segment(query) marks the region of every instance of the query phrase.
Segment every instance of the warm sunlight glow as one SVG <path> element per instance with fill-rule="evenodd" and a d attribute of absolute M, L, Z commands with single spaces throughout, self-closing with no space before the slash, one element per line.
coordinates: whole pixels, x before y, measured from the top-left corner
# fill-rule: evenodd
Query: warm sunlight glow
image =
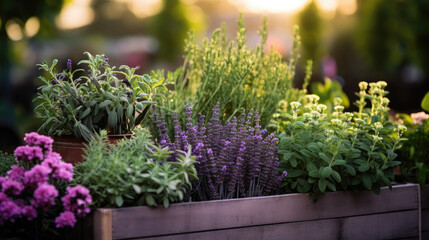
<path fill-rule="evenodd" d="M 308 0 L 229 0 L 230 2 L 238 7 L 241 12 L 243 10 L 253 12 L 259 13 L 257 12 L 280 13 L 292 13 L 298 11 L 304 7 Z"/>
<path fill-rule="evenodd" d="M 128 8 L 136 17 L 141 18 L 149 17 L 155 15 L 161 11 L 162 9 L 162 1 L 160 0 L 125 0 L 127 3 Z"/>
<path fill-rule="evenodd" d="M 356 0 L 341 0 L 339 6 L 339 10 L 342 14 L 347 15 L 351 15 L 355 13 L 357 9 L 357 5 Z"/>
<path fill-rule="evenodd" d="M 23 33 L 21 27 L 16 20 L 9 20 L 6 24 L 6 32 L 9 38 L 14 41 L 18 41 L 22 39 L 23 37 Z"/>
<path fill-rule="evenodd" d="M 36 17 L 30 17 L 25 24 L 25 33 L 27 37 L 31 37 L 37 34 L 38 30 L 39 32 L 40 24 L 39 19 Z"/>
<path fill-rule="evenodd" d="M 72 29 L 82 27 L 87 25 L 91 23 L 94 19 L 94 12 L 90 5 L 92 0 L 74 0 L 68 4 L 67 3 L 56 19 L 56 23 L 59 28 L 64 29 Z"/>
<path fill-rule="evenodd" d="M 317 4 L 318 4 L 322 11 L 326 11 L 328 12 L 335 11 L 338 6 L 338 0 L 317 0 Z"/>

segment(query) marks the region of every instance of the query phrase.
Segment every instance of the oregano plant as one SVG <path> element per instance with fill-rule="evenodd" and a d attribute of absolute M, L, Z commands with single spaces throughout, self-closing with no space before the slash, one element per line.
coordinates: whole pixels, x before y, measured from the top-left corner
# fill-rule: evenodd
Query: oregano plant
<path fill-rule="evenodd" d="M 396 125 L 388 120 L 388 105 L 389 101 L 385 96 L 386 82 L 369 83 L 361 82 L 358 102 L 359 111 L 355 113 L 345 112 L 340 99 L 336 99 L 333 114 L 327 113 L 327 106 L 318 103 L 319 97 L 315 95 L 307 95 L 302 102 L 292 102 L 286 112 L 279 112 L 276 119 L 279 126 L 283 131 L 279 136 L 280 171 L 286 170 L 288 174 L 281 186 L 283 192 L 290 192 L 311 193 L 315 197 L 328 191 L 367 189 L 378 193 L 381 186 L 386 185 L 390 187 L 393 179 L 393 167 L 401 163 L 394 159 L 398 156 L 395 152 L 405 139 L 401 137 L 406 129 L 404 125 Z M 364 108 L 369 102 L 371 107 Z"/>

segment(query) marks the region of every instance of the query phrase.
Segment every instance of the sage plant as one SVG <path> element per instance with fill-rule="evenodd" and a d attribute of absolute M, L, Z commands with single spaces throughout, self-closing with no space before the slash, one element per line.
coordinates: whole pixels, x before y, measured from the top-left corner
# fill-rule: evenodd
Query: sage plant
<path fill-rule="evenodd" d="M 195 125 L 192 118 L 193 114 L 192 108 L 186 105 L 186 128 L 182 129 L 176 113 L 171 116 L 174 123 L 174 131 L 173 140 L 169 137 L 165 119 L 162 113 L 158 113 L 154 106 L 154 116 L 159 135 L 159 144 L 163 147 L 168 147 L 170 151 L 174 151 L 175 155 L 172 155 L 170 160 L 174 160 L 175 156 L 182 151 L 187 152 L 191 145 L 192 155 L 196 156 L 196 166 L 199 180 L 193 182 L 193 191 L 190 197 L 194 201 L 198 201 L 260 196 L 278 193 L 280 183 L 287 173 L 278 174 L 277 138 L 261 129 L 259 115 L 257 111 L 250 110 L 247 114 L 243 112 L 238 120 L 236 116 L 222 125 L 219 114 L 220 106 L 219 102 L 213 107 L 211 119 L 205 124 L 205 116 L 200 113 Z"/>

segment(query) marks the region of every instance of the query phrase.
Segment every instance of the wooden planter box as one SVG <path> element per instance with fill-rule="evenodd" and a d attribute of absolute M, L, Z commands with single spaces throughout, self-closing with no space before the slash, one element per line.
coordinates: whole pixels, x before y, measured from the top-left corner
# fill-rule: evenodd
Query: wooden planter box
<path fill-rule="evenodd" d="M 387 188 L 383 188 L 378 196 L 370 191 L 356 192 L 343 192 L 327 193 L 315 203 L 307 194 L 292 194 L 253 198 L 187 203 L 174 204 L 167 208 L 134 207 L 114 209 L 97 209 L 93 216 L 93 231 L 95 239 L 153 239 L 161 240 L 182 239 L 239 239 L 254 240 L 298 239 L 419 239 L 420 227 L 420 190 L 417 184 L 394 185 L 392 192 Z"/>
<path fill-rule="evenodd" d="M 429 239 L 429 185 L 425 185 L 421 190 L 421 225 L 422 235 L 422 239 Z"/>

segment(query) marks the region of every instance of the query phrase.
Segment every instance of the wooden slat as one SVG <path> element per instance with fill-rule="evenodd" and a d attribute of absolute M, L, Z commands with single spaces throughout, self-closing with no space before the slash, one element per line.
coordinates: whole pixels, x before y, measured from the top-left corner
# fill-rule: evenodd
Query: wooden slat
<path fill-rule="evenodd" d="M 422 231 L 424 231 L 429 232 L 429 209 L 425 209 L 424 211 L 422 208 L 421 215 L 421 221 L 422 227 L 421 225 Z"/>
<path fill-rule="evenodd" d="M 97 209 L 94 214 L 94 225 L 93 223 L 94 231 L 94 239 L 97 240 L 111 240 L 112 238 L 112 211 L 108 209 Z"/>
<path fill-rule="evenodd" d="M 162 208 L 136 207 L 112 209 L 113 239 L 154 236 L 168 234 L 183 233 L 269 224 L 344 217 L 389 212 L 409 210 L 419 210 L 419 189 L 417 184 L 405 184 L 394 186 L 392 191 L 384 187 L 379 195 L 367 191 L 355 193 L 347 192 L 341 192 L 329 193 L 320 198 L 316 203 L 306 194 L 293 194 L 254 198 L 174 204 L 167 209 Z"/>
<path fill-rule="evenodd" d="M 421 201 L 422 209 L 429 209 L 429 184 L 425 185 L 421 190 Z"/>
<path fill-rule="evenodd" d="M 319 239 L 323 240 L 328 239 L 346 239 L 350 240 L 375 239 L 418 239 L 419 234 L 418 225 L 418 211 L 415 210 L 400 212 L 386 213 L 371 215 L 333 219 L 309 221 L 259 226 L 220 230 L 158 237 L 140 238 L 146 240 L 150 239 L 155 240 L 186 240 L 190 239 L 207 240 L 239 239 L 254 240 L 275 240 L 292 239 L 296 240 Z"/>

